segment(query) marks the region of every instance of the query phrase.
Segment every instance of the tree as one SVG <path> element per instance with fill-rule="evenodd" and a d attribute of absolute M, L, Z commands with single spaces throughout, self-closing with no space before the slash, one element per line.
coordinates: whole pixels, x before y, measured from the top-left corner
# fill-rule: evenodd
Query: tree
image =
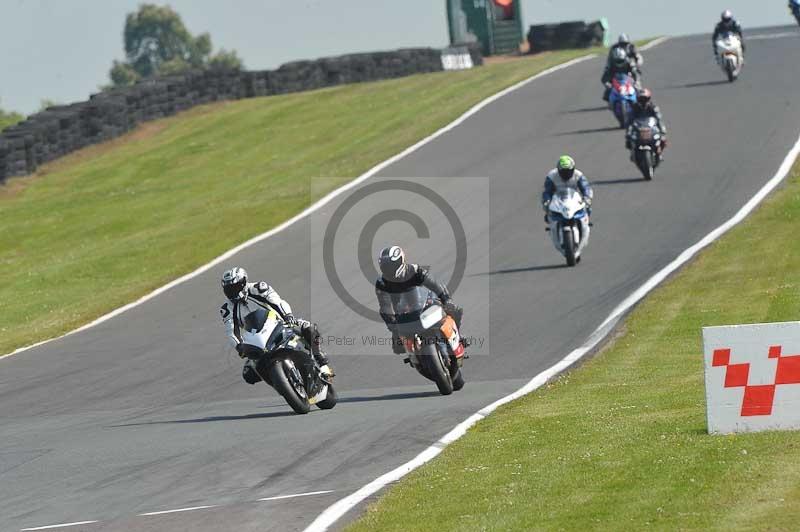
<path fill-rule="evenodd" d="M 235 52 L 222 50 L 212 57 L 212 44 L 210 35 L 206 32 L 195 37 L 189 32 L 178 14 L 168 6 L 160 6 L 149 4 L 141 4 L 137 12 L 127 14 L 123 36 L 126 62 L 115 61 L 109 73 L 114 86 L 133 84 L 140 79 L 159 74 L 172 74 L 192 68 L 225 68 L 242 69 L 242 63 Z"/>
<path fill-rule="evenodd" d="M 25 119 L 25 117 L 18 113 L 5 111 L 0 107 L 0 131 L 21 121 Z"/>
<path fill-rule="evenodd" d="M 39 112 L 44 111 L 48 108 L 57 106 L 62 105 L 61 103 L 51 99 L 45 98 L 40 100 L 39 111 Z"/>
<path fill-rule="evenodd" d="M 235 51 L 228 51 L 224 49 L 221 49 L 209 59 L 208 64 L 209 68 L 217 70 L 241 70 L 243 67 L 243 63 Z"/>
<path fill-rule="evenodd" d="M 119 86 L 132 85 L 141 78 L 139 74 L 129 63 L 120 62 L 115 60 L 110 71 L 110 76 L 113 86 Z"/>

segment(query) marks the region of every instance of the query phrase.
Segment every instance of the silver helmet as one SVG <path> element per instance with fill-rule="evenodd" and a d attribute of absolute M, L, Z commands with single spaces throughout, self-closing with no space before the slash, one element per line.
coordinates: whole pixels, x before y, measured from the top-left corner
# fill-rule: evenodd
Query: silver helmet
<path fill-rule="evenodd" d="M 225 296 L 232 301 L 245 301 L 247 298 L 247 273 L 242 267 L 236 267 L 224 272 L 222 278 L 221 283 Z"/>

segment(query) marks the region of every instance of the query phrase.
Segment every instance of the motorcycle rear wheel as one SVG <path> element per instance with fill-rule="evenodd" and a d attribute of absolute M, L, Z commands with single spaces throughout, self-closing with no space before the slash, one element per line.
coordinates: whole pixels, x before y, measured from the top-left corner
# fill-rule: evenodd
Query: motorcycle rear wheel
<path fill-rule="evenodd" d="M 300 395 L 295 389 L 286 373 L 286 367 L 281 360 L 275 360 L 269 368 L 270 379 L 274 388 L 287 402 L 294 411 L 299 414 L 307 414 L 310 410 L 310 405 L 307 398 Z"/>
<path fill-rule="evenodd" d="M 454 388 L 454 384 L 448 368 L 443 360 L 440 352 L 435 345 L 424 345 L 421 350 L 419 357 L 426 370 L 427 374 L 433 379 L 442 395 L 448 395 L 452 394 Z"/>

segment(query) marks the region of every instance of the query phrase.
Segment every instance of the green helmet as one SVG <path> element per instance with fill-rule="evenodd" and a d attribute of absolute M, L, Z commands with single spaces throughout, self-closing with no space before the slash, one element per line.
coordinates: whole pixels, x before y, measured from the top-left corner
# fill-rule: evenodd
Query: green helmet
<path fill-rule="evenodd" d="M 557 166 L 558 173 L 562 179 L 566 181 L 572 178 L 574 174 L 576 166 L 575 162 L 573 158 L 567 155 L 562 155 L 559 159 Z"/>

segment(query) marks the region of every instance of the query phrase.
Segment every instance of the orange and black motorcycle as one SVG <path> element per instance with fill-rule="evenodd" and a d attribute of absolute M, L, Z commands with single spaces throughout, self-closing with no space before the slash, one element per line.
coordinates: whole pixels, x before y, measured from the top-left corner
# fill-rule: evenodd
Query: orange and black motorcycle
<path fill-rule="evenodd" d="M 415 287 L 396 296 L 395 307 L 398 318 L 397 331 L 409 356 L 404 360 L 425 377 L 435 382 L 442 395 L 448 395 L 463 388 L 465 383 L 461 370 L 465 356 L 465 350 L 460 333 L 453 317 L 447 314 L 440 300 L 429 290 L 423 287 Z"/>

